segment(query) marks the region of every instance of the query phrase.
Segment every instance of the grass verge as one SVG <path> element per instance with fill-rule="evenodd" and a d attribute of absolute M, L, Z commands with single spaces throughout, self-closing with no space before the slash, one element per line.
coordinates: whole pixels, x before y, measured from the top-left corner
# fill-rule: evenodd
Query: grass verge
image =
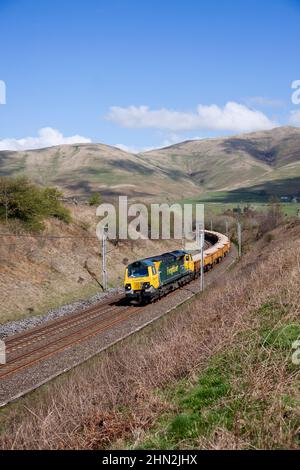
<path fill-rule="evenodd" d="M 169 403 L 171 409 L 160 417 L 138 445 L 139 448 L 149 449 L 216 448 L 224 448 L 229 440 L 231 448 L 299 448 L 300 440 L 299 427 L 300 423 L 299 366 L 292 362 L 293 343 L 300 339 L 300 321 L 293 321 L 289 318 L 292 312 L 293 305 L 282 306 L 274 300 L 263 304 L 249 315 L 254 326 L 251 331 L 241 333 L 236 337 L 235 346 L 222 354 L 212 356 L 207 367 L 202 371 L 195 374 L 192 379 L 179 382 L 161 394 L 163 401 Z"/>

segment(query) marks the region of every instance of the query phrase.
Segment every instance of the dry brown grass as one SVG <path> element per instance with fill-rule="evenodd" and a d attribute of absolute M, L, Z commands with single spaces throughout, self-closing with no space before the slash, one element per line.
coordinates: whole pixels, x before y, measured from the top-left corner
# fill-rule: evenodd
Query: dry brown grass
<path fill-rule="evenodd" d="M 172 384 L 184 377 L 192 379 L 214 354 L 227 350 L 233 346 L 242 332 L 246 332 L 250 339 L 254 335 L 257 319 L 251 314 L 265 303 L 275 298 L 284 306 L 290 305 L 287 315 L 293 318 L 299 314 L 300 271 L 299 224 L 275 230 L 273 242 L 260 241 L 244 258 L 229 275 L 226 281 L 186 304 L 151 327 L 45 387 L 4 411 L 0 420 L 1 438 L 1 449 L 94 449 L 111 447 L 115 448 L 122 447 L 129 439 L 133 447 L 143 441 L 145 433 L 166 410 L 172 411 L 172 405 L 156 391 Z M 292 446 L 292 436 L 284 429 L 277 397 L 282 395 L 287 386 L 295 384 L 295 374 L 287 374 L 284 362 L 280 368 L 270 353 L 269 361 L 258 362 L 254 369 L 252 360 L 245 360 L 245 376 L 249 378 L 247 394 L 254 400 L 269 399 L 270 405 L 262 422 L 252 422 L 258 433 L 256 437 L 257 447 L 270 448 L 280 442 L 287 447 Z M 206 448 L 242 448 L 251 445 L 251 434 L 244 436 L 239 432 L 243 423 L 237 418 L 235 431 L 229 432 L 225 429 L 216 429 L 214 435 L 208 438 L 199 438 L 198 446 Z"/>

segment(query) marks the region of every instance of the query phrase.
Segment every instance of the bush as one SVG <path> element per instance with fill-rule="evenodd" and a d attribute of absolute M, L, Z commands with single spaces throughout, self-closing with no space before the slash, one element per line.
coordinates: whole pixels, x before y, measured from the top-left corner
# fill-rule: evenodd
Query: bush
<path fill-rule="evenodd" d="M 60 198 L 62 197 L 62 193 L 56 188 L 47 187 L 43 191 L 44 200 L 45 204 L 45 213 L 47 217 L 51 216 L 59 219 L 67 223 L 71 223 L 71 215 L 69 210 L 61 203 Z"/>
<path fill-rule="evenodd" d="M 99 193 L 94 193 L 90 196 L 89 201 L 89 205 L 92 206 L 99 206 L 101 202 L 101 197 Z"/>
<path fill-rule="evenodd" d="M 55 188 L 41 188 L 31 182 L 25 177 L 13 178 L 2 177 L 0 180 L 0 220 L 5 220 L 7 224 L 9 220 L 20 220 L 29 230 L 42 230 L 44 227 L 44 219 L 51 217 L 55 217 L 67 223 L 71 222 L 71 216 L 69 210 L 63 206 L 60 200 L 62 193 Z"/>

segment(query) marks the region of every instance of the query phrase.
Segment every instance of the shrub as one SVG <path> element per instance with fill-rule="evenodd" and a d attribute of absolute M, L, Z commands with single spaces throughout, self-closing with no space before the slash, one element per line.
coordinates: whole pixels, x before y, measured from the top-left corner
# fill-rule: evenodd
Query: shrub
<path fill-rule="evenodd" d="M 101 197 L 99 193 L 94 193 L 90 196 L 89 201 L 89 205 L 92 206 L 99 206 L 101 202 Z"/>
<path fill-rule="evenodd" d="M 69 210 L 61 203 L 60 198 L 62 197 L 62 193 L 56 188 L 47 187 L 43 191 L 43 197 L 45 205 L 45 214 L 48 218 L 50 216 L 55 217 L 67 223 L 71 223 L 71 215 Z"/>
<path fill-rule="evenodd" d="M 71 216 L 69 210 L 63 206 L 60 200 L 62 193 L 55 188 L 41 188 L 31 182 L 25 177 L 13 178 L 2 177 L 0 180 L 0 220 L 5 220 L 6 224 L 10 220 L 20 220 L 29 230 L 42 230 L 44 227 L 44 219 L 51 217 L 55 217 L 67 223 L 71 222 Z"/>

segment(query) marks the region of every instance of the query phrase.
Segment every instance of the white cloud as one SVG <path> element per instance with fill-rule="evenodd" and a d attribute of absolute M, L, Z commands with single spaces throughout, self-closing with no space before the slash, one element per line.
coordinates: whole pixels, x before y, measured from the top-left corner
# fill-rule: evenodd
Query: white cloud
<path fill-rule="evenodd" d="M 174 133 L 170 133 L 165 135 L 162 141 L 158 145 L 154 146 L 146 146 L 140 147 L 134 146 L 130 146 L 123 144 L 117 144 L 114 146 L 124 151 L 131 153 L 136 154 L 153 150 L 161 148 L 170 146 L 187 140 L 196 140 L 201 138 L 199 137 L 194 137 L 190 138 Z"/>
<path fill-rule="evenodd" d="M 184 141 L 197 140 L 202 140 L 203 138 L 204 137 L 196 136 L 191 137 L 189 136 L 184 136 L 172 133 L 165 138 L 161 146 L 159 147 L 164 147 L 171 146 Z"/>
<path fill-rule="evenodd" d="M 244 105 L 234 102 L 229 102 L 222 108 L 216 105 L 199 105 L 196 112 L 182 112 L 166 109 L 151 110 L 148 106 L 130 106 L 126 108 L 118 107 L 111 107 L 109 114 L 105 117 L 109 120 L 127 128 L 142 128 L 165 129 L 174 132 L 184 132 L 194 130 L 233 131 L 243 132 L 259 130 L 264 130 L 274 128 L 277 124 L 269 119 L 265 114 L 260 111 L 251 109 Z"/>
<path fill-rule="evenodd" d="M 175 133 L 172 133 L 168 135 L 167 136 L 164 140 L 161 146 L 159 147 L 165 147 L 170 146 L 181 142 L 184 140 L 188 140 L 181 137 L 181 136 Z"/>
<path fill-rule="evenodd" d="M 292 111 L 291 110 L 290 119 L 291 120 L 289 120 L 291 124 L 296 126 L 300 126 L 300 109 Z"/>
<path fill-rule="evenodd" d="M 25 150 L 42 148 L 65 144 L 90 143 L 92 140 L 79 135 L 76 135 L 68 137 L 63 136 L 63 134 L 57 130 L 50 127 L 46 127 L 39 130 L 37 137 L 27 137 L 19 139 L 6 139 L 0 140 L 0 150 L 16 150 L 20 151 Z"/>
<path fill-rule="evenodd" d="M 138 153 L 138 151 L 137 147 L 129 146 L 128 146 L 124 144 L 116 144 L 113 146 L 121 150 L 130 153 L 134 153 L 132 154 Z"/>
<path fill-rule="evenodd" d="M 154 150 L 157 147 L 145 146 L 147 147 L 142 147 L 128 146 L 124 144 L 115 144 L 114 146 L 119 149 L 129 153 L 136 154 L 143 152 Z"/>
<path fill-rule="evenodd" d="M 160 144 L 156 146 L 146 146 L 142 147 L 130 146 L 123 144 L 115 144 L 114 146 L 126 152 L 133 153 L 131 154 L 136 154 L 150 151 L 177 144 L 178 143 L 189 140 L 200 140 L 203 138 L 198 136 L 188 137 L 184 136 L 173 133 L 170 134 L 168 134 Z"/>

